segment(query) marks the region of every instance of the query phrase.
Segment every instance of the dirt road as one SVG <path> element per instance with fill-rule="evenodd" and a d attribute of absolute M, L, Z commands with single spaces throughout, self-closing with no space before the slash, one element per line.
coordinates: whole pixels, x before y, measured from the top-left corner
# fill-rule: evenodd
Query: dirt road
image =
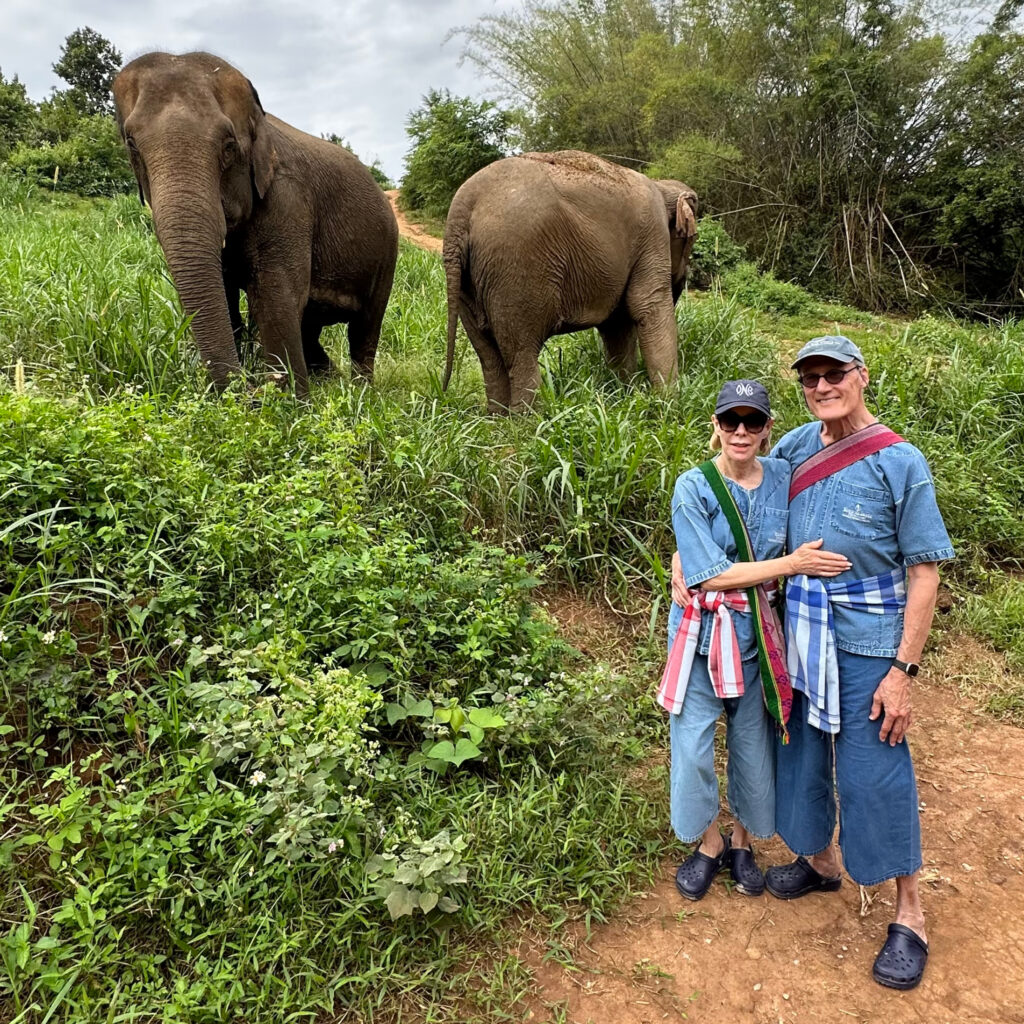
<path fill-rule="evenodd" d="M 655 889 L 586 939 L 582 928 L 564 939 L 572 964 L 557 963 L 539 938 L 524 944 L 519 954 L 533 967 L 539 990 L 531 1020 L 585 1024 L 652 1024 L 663 1021 L 770 1024 L 879 1022 L 945 1024 L 1024 1024 L 1024 731 L 970 709 L 954 683 L 980 651 L 969 640 L 930 660 L 930 677 L 916 687 L 913 747 L 918 776 L 925 860 L 922 876 L 931 952 L 924 981 L 916 991 L 901 993 L 881 988 L 871 980 L 871 965 L 893 915 L 893 883 L 862 890 L 845 876 L 841 892 L 788 902 L 730 894 L 720 877 L 704 900 L 690 904 L 677 895 L 673 881 L 675 863 L 665 862 Z M 780 840 L 756 847 L 762 865 L 781 862 L 789 857 Z"/>
<path fill-rule="evenodd" d="M 442 240 L 427 233 L 418 225 L 409 221 L 399 207 L 397 201 L 398 189 L 385 192 L 392 206 L 398 224 L 400 235 L 419 247 L 431 252 L 440 254 L 442 250 Z"/>

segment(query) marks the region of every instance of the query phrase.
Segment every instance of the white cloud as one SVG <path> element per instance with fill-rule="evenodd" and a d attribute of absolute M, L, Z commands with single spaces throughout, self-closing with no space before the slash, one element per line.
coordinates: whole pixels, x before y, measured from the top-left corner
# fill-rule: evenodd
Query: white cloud
<path fill-rule="evenodd" d="M 230 61 L 253 81 L 267 110 L 311 134 L 334 132 L 345 137 L 365 162 L 378 157 L 391 177 L 401 176 L 407 143 L 404 127 L 407 116 L 430 87 L 446 87 L 461 95 L 487 95 L 491 84 L 469 65 L 458 67 L 461 47 L 457 39 L 442 45 L 451 28 L 472 23 L 482 15 L 514 9 L 516 0 L 329 0 L 322 4 L 297 0 L 287 5 L 269 0 L 210 2 L 187 0 L 155 3 L 150 0 L 56 0 L 41 5 L 34 0 L 5 0 L 0 29 L 0 67 L 7 78 L 16 73 L 36 100 L 61 84 L 50 69 L 67 34 L 87 24 L 112 41 L 127 60 L 151 50 L 209 50 Z"/>

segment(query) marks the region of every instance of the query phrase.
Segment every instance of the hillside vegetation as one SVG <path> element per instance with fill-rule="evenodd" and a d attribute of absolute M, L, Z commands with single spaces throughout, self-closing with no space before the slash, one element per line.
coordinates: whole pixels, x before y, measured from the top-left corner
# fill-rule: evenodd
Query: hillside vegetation
<path fill-rule="evenodd" d="M 933 317 L 898 323 L 818 303 L 804 292 L 741 269 L 716 274 L 714 245 L 703 252 L 710 291 L 683 296 L 678 311 L 683 378 L 664 396 L 613 377 L 592 331 L 549 342 L 537 416 L 487 418 L 477 360 L 462 338 L 453 390 L 440 393 L 445 291 L 438 257 L 403 246 L 372 389 L 350 385 L 347 370 L 315 386 L 307 404 L 253 378 L 220 397 L 208 391 L 146 213 L 132 197 L 84 202 L 33 194 L 17 181 L 0 177 L 0 736 L 0 1017 L 23 1024 L 63 1021 L 269 1022 L 358 1018 L 498 1021 L 512 1016 L 526 976 L 514 955 L 495 954 L 511 916 L 555 926 L 569 916 L 603 919 L 671 848 L 659 757 L 663 723 L 650 698 L 661 661 L 669 552 L 668 496 L 676 474 L 707 451 L 709 404 L 723 378 L 758 375 L 777 398 L 780 432 L 804 420 L 801 394 L 782 365 L 803 339 L 839 325 L 865 348 L 879 416 L 923 449 L 936 472 L 939 500 L 961 557 L 945 575 L 959 607 L 956 620 L 1021 659 L 1018 569 L 1024 557 L 1024 328 L 1014 321 L 983 329 Z M 648 633 L 611 668 L 573 650 L 545 610 L 536 587 L 588 592 L 649 623 Z M 999 705 L 1010 716 L 1024 712 L 1023 693 Z M 345 366 L 343 328 L 326 336 Z"/>

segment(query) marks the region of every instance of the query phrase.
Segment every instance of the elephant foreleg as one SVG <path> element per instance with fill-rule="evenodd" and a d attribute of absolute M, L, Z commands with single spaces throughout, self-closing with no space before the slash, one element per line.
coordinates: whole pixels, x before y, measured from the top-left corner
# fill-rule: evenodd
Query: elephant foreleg
<path fill-rule="evenodd" d="M 296 394 L 303 398 L 308 392 L 308 374 L 303 352 L 300 304 L 288 281 L 281 276 L 268 274 L 262 277 L 250 293 L 251 310 L 258 328 L 265 358 L 272 372 L 292 375 Z"/>
<path fill-rule="evenodd" d="M 618 310 L 606 321 L 599 325 L 598 329 L 604 344 L 609 365 L 623 381 L 628 381 L 637 371 L 637 350 L 636 327 L 629 315 L 623 310 Z"/>

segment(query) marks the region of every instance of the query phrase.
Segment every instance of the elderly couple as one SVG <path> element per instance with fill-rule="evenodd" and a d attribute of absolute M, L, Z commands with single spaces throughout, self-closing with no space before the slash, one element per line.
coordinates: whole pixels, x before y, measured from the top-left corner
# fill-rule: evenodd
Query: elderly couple
<path fill-rule="evenodd" d="M 921 452 L 875 420 L 863 400 L 870 376 L 858 346 L 843 336 L 824 336 L 806 343 L 793 365 L 814 421 L 787 432 L 766 458 L 773 421 L 767 391 L 756 381 L 730 381 L 721 390 L 712 419 L 714 459 L 682 474 L 675 485 L 671 514 L 678 548 L 673 560 L 673 602 L 669 625 L 670 654 L 657 698 L 671 715 L 671 824 L 681 841 L 700 844 L 676 872 L 676 887 L 688 900 L 702 899 L 719 871 L 728 869 L 738 893 L 789 899 L 839 890 L 843 878 L 833 841 L 838 797 L 842 866 L 861 886 L 896 879 L 896 918 L 874 963 L 873 976 L 881 985 L 906 990 L 919 984 L 929 954 L 917 881 L 922 862 L 916 782 L 905 736 L 912 723 L 911 686 L 932 620 L 938 584 L 937 563 L 955 554 L 938 510 L 931 475 Z M 735 824 L 729 837 L 719 831 L 719 795 L 713 760 L 714 727 L 724 709 L 727 728 L 727 795 Z M 797 856 L 794 862 L 761 873 L 750 842 L 777 833 Z M 785 641 L 774 610 L 777 595 L 785 612 Z M 785 577 L 784 595 L 776 592 L 778 578 Z"/>

